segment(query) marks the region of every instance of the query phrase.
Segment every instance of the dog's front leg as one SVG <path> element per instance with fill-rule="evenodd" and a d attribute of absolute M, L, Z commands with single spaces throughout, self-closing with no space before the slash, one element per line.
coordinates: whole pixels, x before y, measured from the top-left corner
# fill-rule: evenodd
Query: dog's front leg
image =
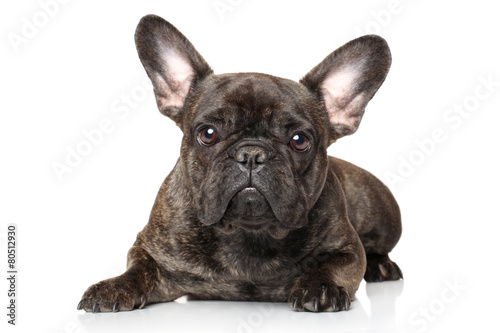
<path fill-rule="evenodd" d="M 355 292 L 358 288 L 364 274 L 366 263 L 366 259 L 362 245 L 357 235 L 354 235 L 356 240 L 352 243 L 346 245 L 340 249 L 330 253 L 326 259 L 322 258 L 321 265 L 315 270 L 302 276 L 292 289 L 288 302 L 295 310 L 316 312 L 349 310 Z"/>
<path fill-rule="evenodd" d="M 131 310 L 135 308 L 141 308 L 146 304 L 158 301 L 157 288 L 161 282 L 161 273 L 158 265 L 151 255 L 143 247 L 134 246 L 128 251 L 127 271 L 121 275 L 110 279 L 104 280 L 91 286 L 87 289 L 78 305 L 78 309 L 83 309 L 89 312 L 114 312 L 126 310 Z M 170 298 L 174 299 L 181 295 L 175 295 Z"/>

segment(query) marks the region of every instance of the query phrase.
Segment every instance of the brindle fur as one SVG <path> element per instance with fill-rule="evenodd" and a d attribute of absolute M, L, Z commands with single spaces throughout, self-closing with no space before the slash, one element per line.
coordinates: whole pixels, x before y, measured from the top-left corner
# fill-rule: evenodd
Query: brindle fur
<path fill-rule="evenodd" d="M 295 310 L 322 311 L 347 310 L 363 277 L 367 282 L 402 279 L 401 271 L 387 256 L 401 236 L 400 212 L 397 204 L 387 187 L 367 171 L 339 159 L 327 156 L 326 150 L 329 144 L 353 131 L 345 126 L 332 124 L 322 102 L 320 86 L 330 68 L 346 57 L 357 57 L 356 48 L 344 46 L 330 55 L 299 83 L 263 74 L 249 73 L 214 75 L 211 69 L 182 34 L 161 18 L 151 15 L 142 19 L 135 34 L 139 55 L 154 85 L 160 111 L 174 120 L 184 132 L 180 159 L 160 188 L 148 223 L 129 252 L 126 272 L 118 277 L 102 281 L 90 287 L 83 296 L 78 308 L 96 312 L 130 310 L 150 303 L 171 301 L 186 294 L 192 299 L 209 299 L 289 302 Z M 173 92 L 178 88 L 167 73 L 163 73 L 164 82 L 158 82 L 157 73 L 164 71 L 158 55 L 162 51 L 158 39 L 185 55 L 193 69 L 189 90 L 181 107 L 162 104 L 162 84 L 166 83 Z M 370 99 L 383 81 L 390 65 L 390 54 L 382 38 L 369 36 L 355 42 L 377 55 L 369 59 L 368 80 L 357 85 Z M 264 227 L 250 228 L 235 206 L 227 205 L 232 195 L 251 183 L 255 185 L 267 200 L 269 209 L 265 216 Z M 234 156 L 242 143 L 270 156 L 258 173 L 239 168 Z M 195 138 L 200 124 L 216 125 L 222 140 L 211 148 L 202 147 Z M 297 154 L 289 148 L 290 133 L 299 129 L 307 132 L 314 140 L 309 152 Z M 355 114 L 360 118 L 365 106 Z"/>

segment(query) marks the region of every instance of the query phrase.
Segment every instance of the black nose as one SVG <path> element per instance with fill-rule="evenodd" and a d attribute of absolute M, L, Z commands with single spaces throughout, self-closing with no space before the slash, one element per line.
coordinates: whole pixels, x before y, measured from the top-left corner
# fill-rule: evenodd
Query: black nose
<path fill-rule="evenodd" d="M 273 156 L 273 152 L 272 148 L 265 143 L 260 141 L 245 141 L 237 145 L 234 150 L 233 157 L 236 161 L 247 166 L 258 165 L 264 164 Z"/>
<path fill-rule="evenodd" d="M 260 147 L 254 146 L 245 146 L 236 151 L 235 160 L 240 163 L 245 164 L 249 163 L 258 164 L 263 164 L 269 160 L 269 153 Z"/>

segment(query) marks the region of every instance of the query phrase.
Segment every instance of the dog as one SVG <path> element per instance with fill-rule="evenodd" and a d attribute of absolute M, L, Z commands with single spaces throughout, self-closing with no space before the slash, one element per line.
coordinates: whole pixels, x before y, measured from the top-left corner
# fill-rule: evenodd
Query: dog
<path fill-rule="evenodd" d="M 370 173 L 345 161 L 327 155 L 327 148 L 338 139 L 356 132 L 366 106 L 385 79 L 391 64 L 391 55 L 386 41 L 379 36 L 367 35 L 351 41 L 331 53 L 298 82 L 259 73 L 216 74 L 184 35 L 168 22 L 153 14 L 142 18 L 134 35 L 139 57 L 153 85 L 159 111 L 175 121 L 183 133 L 180 158 L 161 186 L 147 224 L 128 253 L 127 270 L 121 275 L 90 286 L 85 292 L 77 308 L 90 312 L 112 312 L 142 308 L 147 304 L 172 301 L 184 295 L 191 299 L 212 300 L 288 302 L 294 310 L 316 312 L 348 310 L 362 279 L 368 282 L 402 279 L 402 272 L 388 255 L 400 238 L 402 229 L 399 207 L 389 189 Z"/>

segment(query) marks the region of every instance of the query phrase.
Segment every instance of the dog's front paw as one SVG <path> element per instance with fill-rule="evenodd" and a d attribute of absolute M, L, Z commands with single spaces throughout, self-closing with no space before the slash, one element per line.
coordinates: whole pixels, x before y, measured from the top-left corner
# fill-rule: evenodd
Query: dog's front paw
<path fill-rule="evenodd" d="M 336 311 L 349 310 L 351 303 L 350 294 L 342 287 L 338 286 L 333 283 L 323 283 L 319 281 L 307 281 L 300 282 L 293 288 L 288 301 L 291 306 L 298 311 L 324 312 L 327 311 Z"/>
<path fill-rule="evenodd" d="M 120 276 L 102 281 L 89 287 L 84 294 L 77 308 L 78 310 L 83 309 L 88 312 L 115 312 L 127 310 L 131 310 L 135 308 L 142 308 L 146 303 L 146 297 L 140 293 L 140 289 L 135 280 L 125 275 Z"/>

